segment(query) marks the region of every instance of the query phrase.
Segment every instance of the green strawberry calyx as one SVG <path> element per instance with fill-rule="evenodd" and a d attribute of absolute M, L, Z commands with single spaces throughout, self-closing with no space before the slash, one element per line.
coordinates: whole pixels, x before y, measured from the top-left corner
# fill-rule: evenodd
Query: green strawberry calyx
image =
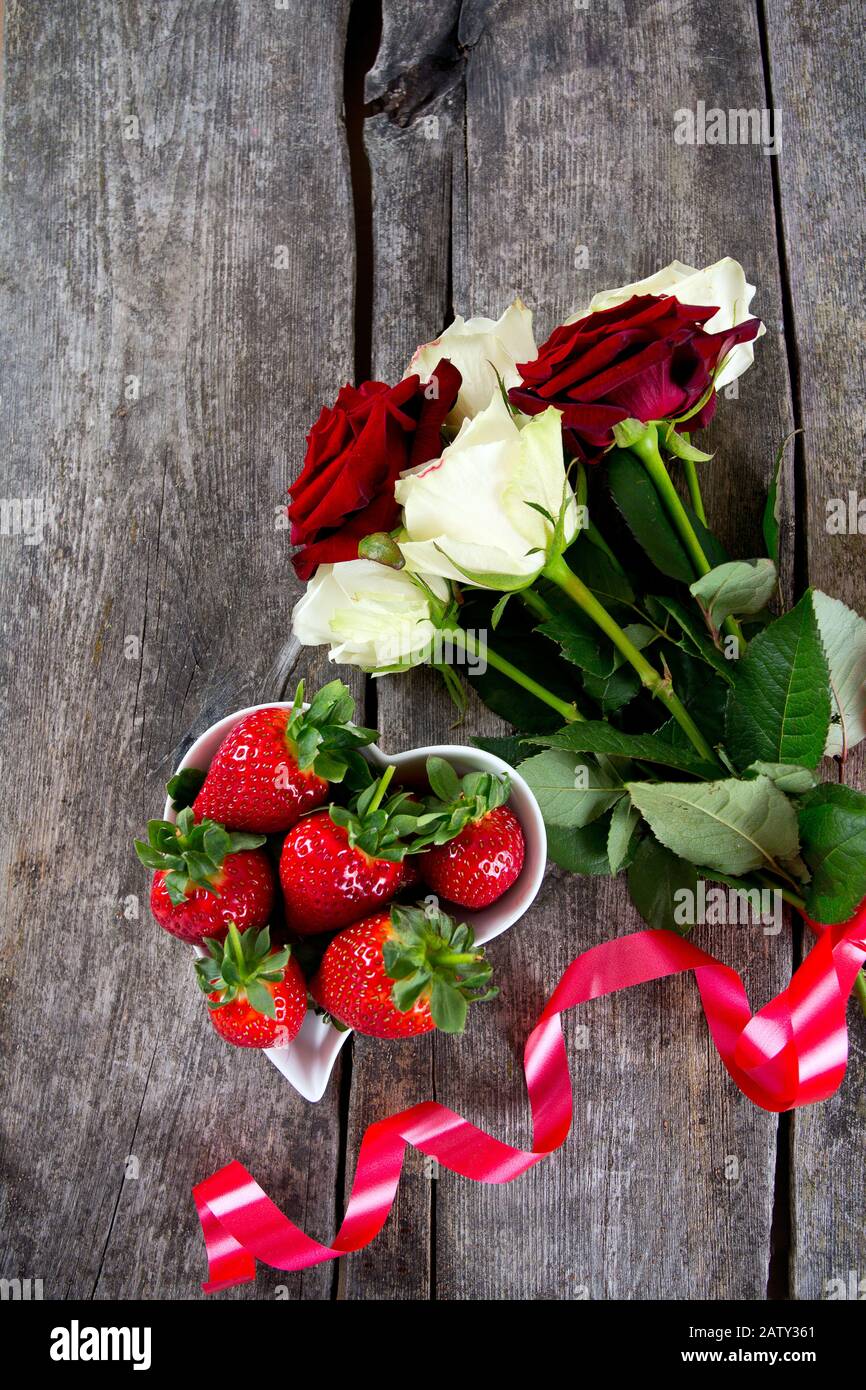
<path fill-rule="evenodd" d="M 177 813 L 192 805 L 206 778 L 206 770 L 194 767 L 187 767 L 182 769 L 171 778 L 166 785 L 166 790 L 172 803 L 172 809 Z"/>
<path fill-rule="evenodd" d="M 148 841 L 135 840 L 135 849 L 139 859 L 147 868 L 165 872 L 164 883 L 171 901 L 176 907 L 186 901 L 191 885 L 204 889 L 220 897 L 216 882 L 227 855 L 256 848 L 265 843 L 265 835 L 229 831 L 217 822 L 207 819 L 195 823 L 193 810 L 189 806 L 179 813 L 176 824 L 166 820 L 150 820 L 147 827 Z"/>
<path fill-rule="evenodd" d="M 511 791 L 509 775 L 484 772 L 472 772 L 460 778 L 453 767 L 443 758 L 431 755 L 426 764 L 427 778 L 433 795 L 424 799 L 424 813 L 417 822 L 418 840 L 414 847 L 415 851 L 430 845 L 442 845 L 453 839 L 469 824 L 481 819 L 492 810 L 508 801 Z"/>
<path fill-rule="evenodd" d="M 267 985 L 281 983 L 291 955 L 290 946 L 272 950 L 269 927 L 249 928 L 241 933 L 233 921 L 223 942 L 206 937 L 204 943 L 209 954 L 195 962 L 197 982 L 206 995 L 219 995 L 218 999 L 208 999 L 209 1009 L 216 1010 L 236 1001 L 245 999 L 255 1011 L 271 1019 L 277 1019 L 275 1002 Z"/>
<path fill-rule="evenodd" d="M 416 841 L 415 833 L 418 822 L 424 811 L 423 803 L 411 792 L 403 790 L 390 797 L 385 796 L 396 769 L 392 764 L 380 777 L 370 780 L 368 785 L 351 799 L 348 806 L 332 805 L 327 809 L 331 820 L 347 832 L 350 846 L 363 852 L 371 858 L 400 863 L 407 853 L 413 852 Z"/>
<path fill-rule="evenodd" d="M 447 1033 L 461 1033 L 465 1026 L 469 1003 L 484 1002 L 498 995 L 498 989 L 488 987 L 493 969 L 485 959 L 483 949 L 475 945 L 472 929 L 464 923 L 459 924 L 429 899 L 425 904 L 413 907 L 393 904 L 390 911 L 392 930 L 383 946 L 383 962 L 386 975 L 395 982 L 390 996 L 399 1012 L 408 1012 L 422 996 L 429 998 L 431 1014 L 437 1029 Z"/>
<path fill-rule="evenodd" d="M 308 707 L 304 710 L 304 681 L 297 686 L 285 732 L 286 743 L 301 771 L 309 771 L 329 782 L 341 783 L 349 770 L 357 770 L 364 759 L 358 750 L 376 739 L 379 731 L 361 727 L 352 722 L 355 704 L 352 694 L 341 680 L 334 680 L 325 685 L 314 694 Z"/>

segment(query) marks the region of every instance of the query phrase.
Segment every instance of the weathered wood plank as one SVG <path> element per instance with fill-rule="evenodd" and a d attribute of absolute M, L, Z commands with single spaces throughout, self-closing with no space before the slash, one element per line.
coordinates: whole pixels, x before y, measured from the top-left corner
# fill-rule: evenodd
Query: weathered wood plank
<path fill-rule="evenodd" d="M 864 42 L 861 11 L 841 2 L 817 9 L 793 0 L 770 0 L 767 11 L 773 102 L 783 115 L 779 178 L 798 372 L 802 459 L 809 582 L 864 612 L 866 608 L 866 519 L 839 533 L 830 523 L 839 501 L 849 511 L 849 497 L 866 512 L 866 474 L 861 447 L 866 427 L 866 375 L 863 352 L 865 279 L 857 232 L 863 226 L 866 202 L 862 171 L 866 139 L 862 101 Z M 866 1227 L 854 1196 L 866 1186 L 866 1158 L 863 1144 L 866 1025 L 855 999 L 849 1009 L 850 1063 L 843 1090 L 823 1105 L 794 1113 L 792 1124 L 792 1295 L 799 1298 L 862 1297 L 866 1275 Z M 865 786 L 863 753 L 860 749 L 845 768 L 844 781 L 857 788 Z"/>
<path fill-rule="evenodd" d="M 701 99 L 724 106 L 764 105 L 756 15 L 746 3 L 727 11 L 697 2 L 678 7 L 675 26 L 666 7 L 551 5 L 535 11 L 529 27 L 521 8 L 471 3 L 462 9 L 458 42 L 467 50 L 466 188 L 455 223 L 454 294 L 459 307 L 496 314 L 517 290 L 536 311 L 540 336 L 600 287 L 624 283 L 676 257 L 703 265 L 727 253 L 740 259 L 761 288 L 757 310 L 769 324 L 756 369 L 741 383 L 740 402 L 723 402 L 711 438 L 722 451 L 705 473 L 707 510 L 738 554 L 757 553 L 759 517 L 775 445 L 790 425 L 769 163 L 758 149 L 677 146 L 673 141 L 674 112 Z M 736 1093 L 713 1053 L 694 988 L 679 981 L 596 1004 L 580 1015 L 588 1029 L 586 1049 L 568 1022 L 576 1095 L 576 1129 L 564 1152 L 509 1189 L 490 1189 L 443 1174 L 437 1200 L 437 1296 L 442 1298 L 763 1297 L 766 1289 L 777 1123 Z M 583 947 L 640 925 L 621 884 L 563 878 L 503 942 L 498 955 L 505 992 L 461 1044 L 437 1043 L 438 1098 L 515 1143 L 529 1141 L 520 1048 L 561 968 Z M 696 938 L 743 970 L 756 1002 L 772 995 L 786 980 L 791 958 L 789 936 L 763 937 L 758 929 L 703 929 Z"/>
<path fill-rule="evenodd" d="M 5 901 L 1 973 L 14 981 L 8 1006 L 2 1274 L 45 1278 L 47 1296 L 193 1297 L 204 1260 L 188 1187 L 230 1157 L 240 1157 L 293 1217 L 322 1238 L 332 1234 L 338 1166 L 339 1076 L 318 1108 L 305 1105 L 260 1058 L 231 1054 L 212 1040 L 177 948 L 147 921 L 145 878 L 128 852 L 187 736 L 238 704 L 281 695 L 298 656 L 284 640 L 293 590 L 275 510 L 319 404 L 352 375 L 352 210 L 339 116 L 347 0 L 254 12 L 241 5 L 97 6 L 73 25 L 18 2 L 7 11 L 3 227 L 0 232 L 4 502 L 27 504 L 0 549 L 5 585 L 18 596 L 3 615 L 4 776 L 0 781 Z M 599 286 L 623 282 L 677 255 L 701 263 L 733 253 L 757 281 L 768 332 L 737 402 L 722 403 L 706 501 L 731 547 L 753 545 L 773 447 L 790 426 L 769 164 L 759 149 L 675 147 L 672 113 L 683 105 L 764 106 L 758 25 L 744 0 L 733 18 L 695 0 L 679 10 L 553 3 L 541 14 L 479 0 L 438 6 L 387 0 L 366 136 L 374 189 L 374 374 L 393 380 L 416 344 L 457 310 L 498 313 L 516 289 L 538 309 L 540 336 Z M 596 1004 L 568 1024 L 576 1097 L 576 1129 L 565 1151 L 510 1188 L 484 1188 L 445 1174 L 434 1185 L 415 1154 L 384 1236 L 340 1272 L 340 1296 L 358 1298 L 762 1297 L 766 1284 L 776 1122 L 736 1098 L 715 1057 L 689 984 L 676 982 Z M 859 64 L 851 6 L 821 12 L 770 0 L 768 16 L 775 101 L 784 109 L 781 191 L 804 424 L 810 578 L 862 608 L 863 538 L 826 536 L 825 501 L 866 487 L 849 442 L 862 422 L 861 273 L 850 232 L 864 211 L 852 127 Z M 552 875 L 532 915 L 493 949 L 504 992 L 462 1040 L 389 1047 L 356 1041 L 348 1119 L 347 1179 L 367 1122 L 432 1094 L 514 1143 L 529 1142 L 520 1056 L 526 1033 L 560 971 L 578 949 L 639 924 L 619 886 Z M 850 1203 L 862 1174 L 862 1021 L 852 1012 L 852 1066 L 843 1096 L 793 1120 L 794 1295 L 823 1296 L 829 1279 L 864 1273 L 864 1236 Z M 385 748 L 450 738 L 445 694 L 420 673 L 377 686 Z M 744 970 L 756 1004 L 788 978 L 788 935 L 702 930 L 698 939 Z M 267 1271 L 236 1296 L 329 1297 L 335 1272 L 328 1266 L 294 1277 Z M 62 968 L 46 979 L 44 959 L 60 912 Z M 489 722 L 475 706 L 457 741 Z M 792 535 L 793 468 L 788 464 L 786 534 Z M 834 161 L 815 159 L 831 133 Z"/>
<path fill-rule="evenodd" d="M 8 604 L 4 606 L 4 773 L 0 786 L 4 878 L 3 971 L 8 997 L 3 1274 L 45 1278 L 45 1296 L 193 1297 L 206 1270 L 189 1186 L 234 1155 L 244 1161 L 294 1217 L 320 1236 L 332 1235 L 337 1171 L 338 1085 L 318 1107 L 308 1106 L 262 1058 L 228 1051 L 210 1034 L 183 949 L 149 921 L 146 877 L 131 854 L 131 840 L 162 801 L 162 782 L 187 734 L 242 703 L 281 695 L 294 655 L 285 645 L 293 591 L 285 536 L 274 519 L 319 403 L 351 375 L 353 225 L 340 113 L 347 0 L 296 0 L 291 10 L 230 4 L 127 3 L 75 12 L 12 2 L 7 12 L 2 234 L 4 498 L 28 498 L 50 510 L 41 545 L 5 535 L 0 546 Z M 285 1283 L 289 1297 L 329 1297 L 334 1271 L 326 1266 L 297 1278 L 263 1273 L 258 1295 Z"/>

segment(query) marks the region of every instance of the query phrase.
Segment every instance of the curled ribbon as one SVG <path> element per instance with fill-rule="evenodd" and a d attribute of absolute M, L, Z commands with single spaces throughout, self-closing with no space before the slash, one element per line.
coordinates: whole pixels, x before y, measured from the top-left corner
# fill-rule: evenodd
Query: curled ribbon
<path fill-rule="evenodd" d="M 362 1141 L 351 1195 L 340 1229 L 331 1247 L 318 1243 L 282 1214 L 241 1163 L 233 1161 L 192 1189 L 209 1261 L 209 1281 L 202 1286 L 209 1293 L 254 1279 L 256 1259 L 280 1270 L 295 1271 L 351 1253 L 369 1244 L 381 1230 L 395 1198 L 406 1147 L 410 1144 L 448 1169 L 478 1182 L 510 1182 L 563 1145 L 570 1129 L 573 1110 L 571 1084 L 560 1018 L 562 1012 L 595 998 L 651 981 L 693 970 L 713 1041 L 727 1070 L 741 1091 L 759 1106 L 774 1113 L 827 1098 L 840 1087 L 847 1061 L 846 1004 L 866 952 L 866 899 L 849 923 L 826 927 L 785 990 L 753 1016 L 739 974 L 672 931 L 642 931 L 598 945 L 581 954 L 567 968 L 525 1045 L 524 1066 L 533 1124 L 533 1149 L 523 1152 L 490 1136 L 440 1103 L 420 1103 L 368 1126 Z"/>

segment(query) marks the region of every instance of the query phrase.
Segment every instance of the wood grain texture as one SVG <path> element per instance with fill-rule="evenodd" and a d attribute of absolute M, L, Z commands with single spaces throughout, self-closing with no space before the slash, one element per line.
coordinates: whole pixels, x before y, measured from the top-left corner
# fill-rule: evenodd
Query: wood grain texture
<path fill-rule="evenodd" d="M 452 170 L 462 147 L 462 69 L 452 67 L 449 40 L 460 5 L 419 6 L 412 0 L 386 0 L 382 12 L 382 34 L 375 65 L 367 76 L 364 142 L 372 185 L 372 374 L 377 380 L 399 381 L 417 344 L 433 338 L 449 320 L 450 211 Z M 434 1252 L 434 1188 L 425 1158 L 410 1148 L 393 1212 L 378 1241 L 343 1265 L 340 1292 L 344 1298 L 414 1300 L 430 1298 Z M 348 1126 L 347 1196 L 365 1126 L 384 1115 L 435 1095 L 435 1043 L 429 1038 L 388 1045 L 355 1036 L 353 1040 L 353 1074 Z M 456 732 L 450 728 L 456 715 L 437 677 L 423 669 L 405 676 L 376 679 L 374 695 L 382 746 L 390 752 L 427 743 L 464 742 L 476 727 L 478 713 Z"/>
<path fill-rule="evenodd" d="M 803 437 L 800 445 L 809 582 L 863 611 L 866 586 L 866 473 L 862 444 L 866 427 L 866 368 L 864 364 L 866 281 L 863 268 L 863 232 L 866 198 L 862 173 L 866 136 L 861 95 L 865 43 L 860 9 L 840 2 L 816 8 L 789 0 L 769 0 L 767 14 L 773 102 L 782 113 L 782 149 L 778 165 Z M 792 1118 L 792 1294 L 799 1298 L 850 1297 L 852 1287 L 864 1295 L 866 1272 L 866 1223 L 855 1195 L 866 1186 L 863 1128 L 866 1117 L 866 1022 L 855 999 L 849 1008 L 849 1069 L 843 1089 L 824 1105 L 795 1112 Z M 859 529 L 835 533 L 828 528 L 834 498 L 847 504 L 851 493 L 864 514 Z M 866 788 L 862 745 L 845 768 L 844 780 L 853 787 Z"/>
<path fill-rule="evenodd" d="M 769 162 L 758 149 L 678 146 L 673 141 L 674 112 L 703 100 L 725 106 L 764 105 L 758 29 L 752 7 L 738 3 L 735 14 L 702 4 L 666 7 L 549 5 L 535 12 L 529 36 L 521 6 L 469 2 L 462 9 L 458 42 L 467 51 L 466 180 L 454 232 L 455 298 L 460 309 L 497 314 L 517 291 L 536 311 L 539 339 L 598 288 L 625 283 L 677 257 L 701 266 L 727 253 L 740 259 L 761 289 L 756 308 L 769 325 L 759 349 L 760 368 L 741 381 L 740 401 L 724 401 L 709 439 L 723 450 L 705 471 L 707 512 L 737 553 L 757 553 L 759 518 L 775 445 L 791 425 Z M 574 1134 L 561 1154 L 513 1187 L 491 1190 L 444 1175 L 437 1191 L 437 1294 L 441 1298 L 765 1297 L 774 1176 L 776 1121 L 738 1095 L 714 1057 L 694 988 L 679 981 L 592 1005 L 581 1018 L 589 1030 L 584 1051 L 571 1044 L 577 1109 Z M 438 1098 L 512 1142 L 528 1142 L 520 1048 L 552 982 L 579 949 L 640 924 L 621 883 L 565 878 L 500 945 L 499 958 L 507 991 L 439 1073 Z M 788 932 L 771 939 L 741 928 L 703 929 L 695 937 L 742 970 L 755 1001 L 769 998 L 788 978 L 792 952 Z M 727 1157 L 736 1159 L 737 1180 L 724 1177 Z"/>
<path fill-rule="evenodd" d="M 206 1269 L 189 1187 L 232 1157 L 244 1162 L 280 1206 L 315 1237 L 333 1236 L 368 1122 L 433 1096 L 512 1144 L 530 1143 L 521 1057 L 524 1040 L 561 970 L 582 948 L 641 926 L 621 883 L 550 872 L 530 915 L 490 949 L 504 991 L 472 1019 L 466 1037 L 390 1045 L 352 1039 L 320 1105 L 308 1106 L 261 1057 L 230 1052 L 211 1037 L 182 947 L 154 929 L 130 841 L 162 801 L 162 784 L 191 738 L 225 712 L 334 670 L 287 638 L 295 586 L 278 510 L 318 408 L 352 375 L 356 224 L 342 106 L 349 0 L 95 3 L 77 11 L 12 0 L 5 14 L 0 272 L 1 584 L 0 872 L 8 888 L 0 913 L 4 1072 L 0 1274 L 44 1279 L 46 1297 L 194 1298 Z M 485 0 L 382 0 L 382 41 L 367 83 L 364 140 L 372 189 L 371 306 L 374 377 L 396 381 L 413 351 L 458 312 L 499 314 L 516 291 L 535 309 L 538 340 L 597 289 L 631 280 L 676 257 L 702 265 L 728 253 L 745 264 L 767 332 L 736 399 L 721 402 L 704 477 L 709 517 L 735 554 L 758 554 L 763 496 L 778 442 L 798 422 L 807 432 L 784 470 L 784 590 L 806 577 L 863 609 L 864 537 L 826 535 L 826 499 L 866 490 L 859 443 L 863 433 L 862 116 L 862 38 L 851 3 L 812 7 L 795 0 L 665 3 Z M 490 1188 L 433 1170 L 411 1149 L 393 1214 L 377 1242 L 353 1258 L 293 1276 L 260 1267 L 257 1283 L 222 1297 L 374 1300 L 766 1297 L 778 1123 L 736 1093 L 712 1048 L 692 982 L 682 979 L 593 1003 L 565 1024 L 575 1095 L 575 1129 L 562 1151 L 511 1186 Z M 830 1279 L 866 1274 L 862 1218 L 865 1025 L 852 1009 L 852 1065 L 841 1095 L 791 1119 L 791 1295 L 822 1298 Z M 467 738 L 500 726 L 474 699 L 461 728 L 437 678 L 418 672 L 367 688 L 387 749 Z M 775 162 L 753 146 L 677 146 L 674 113 L 702 101 L 725 108 L 782 107 L 782 154 Z M 696 940 L 742 971 L 756 1007 L 788 980 L 793 952 L 788 927 L 776 938 L 747 928 L 700 928 Z M 862 786 L 862 758 L 848 766 L 847 781 Z"/>
<path fill-rule="evenodd" d="M 261 1057 L 227 1052 L 208 1028 L 184 948 L 154 928 L 147 909 L 148 876 L 136 864 L 130 841 L 162 803 L 162 783 L 189 735 L 243 703 L 281 695 L 294 655 L 286 640 L 293 592 L 286 539 L 275 518 L 320 400 L 352 375 L 353 226 L 340 116 L 346 3 L 311 1 L 287 11 L 236 4 L 96 4 L 81 12 L 14 2 L 6 14 L 3 277 L 4 498 L 34 498 L 55 509 L 41 545 L 4 535 L 4 689 L 3 862 L 3 965 L 7 1070 L 4 1149 L 3 1274 L 45 1278 L 45 1295 L 194 1297 L 206 1268 L 189 1187 L 231 1157 L 241 1158 L 300 1221 L 323 1237 L 332 1234 L 337 1170 L 337 1085 L 319 1107 L 309 1107 Z M 334 1272 L 326 1266 L 287 1283 L 290 1297 L 328 1297 Z M 237 1296 L 265 1296 L 282 1282 L 271 1270 Z M 136 921 L 122 915 L 129 894 L 139 901 Z"/>

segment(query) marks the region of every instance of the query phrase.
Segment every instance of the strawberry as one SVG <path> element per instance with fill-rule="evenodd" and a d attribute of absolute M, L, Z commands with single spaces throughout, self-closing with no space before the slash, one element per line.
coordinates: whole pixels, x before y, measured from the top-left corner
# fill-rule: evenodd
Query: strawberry
<path fill-rule="evenodd" d="M 208 936 L 223 937 L 231 920 L 244 927 L 258 927 L 267 922 L 273 907 L 275 886 L 273 871 L 267 855 L 260 849 L 265 836 L 227 832 L 223 826 L 206 819 L 194 824 L 193 811 L 189 807 L 179 813 L 176 825 L 160 819 L 148 822 L 148 842 L 135 841 L 135 848 L 141 863 L 155 871 L 151 893 L 151 911 L 162 928 L 187 942 L 198 943 Z"/>
<path fill-rule="evenodd" d="M 199 985 L 208 998 L 211 1021 L 221 1037 L 237 1046 L 260 1048 L 283 1047 L 292 1041 L 300 1030 L 307 1009 L 307 990 L 304 977 L 289 948 L 271 948 L 269 929 L 249 928 L 241 934 L 232 922 L 224 944 L 208 939 L 208 954 L 196 962 L 195 969 Z"/>
<path fill-rule="evenodd" d="M 406 791 L 384 801 L 384 796 L 394 772 L 393 766 L 351 801 L 349 808 L 334 805 L 303 818 L 287 835 L 279 862 L 287 925 L 298 934 L 309 935 L 342 927 L 391 900 L 407 881 L 403 859 L 410 845 L 402 838 L 411 833 L 422 808 Z"/>
<path fill-rule="evenodd" d="M 496 901 L 516 880 L 523 866 L 525 845 L 520 822 L 504 803 L 510 794 L 509 778 L 474 772 L 459 780 L 451 766 L 441 758 L 431 757 L 427 763 L 428 779 L 435 796 L 425 802 L 427 814 L 418 822 L 419 831 L 432 845 L 419 857 L 418 866 L 425 882 L 440 896 L 462 907 L 478 910 Z"/>
<path fill-rule="evenodd" d="M 468 926 L 459 924 L 436 908 L 409 907 L 393 904 L 389 911 L 370 916 L 340 932 L 329 944 L 310 989 L 315 1001 L 336 1020 L 369 1036 L 388 1039 L 412 1037 L 436 1029 L 453 1033 L 463 1032 L 469 1003 L 491 999 L 498 991 L 486 988 L 492 973 Z"/>
<path fill-rule="evenodd" d="M 303 709 L 303 681 L 299 684 L 291 710 L 270 706 L 247 715 L 228 734 L 217 751 L 194 803 L 196 818 L 209 817 L 233 829 L 271 833 L 287 831 L 306 812 L 326 802 L 329 782 L 341 782 L 348 769 L 363 761 L 357 750 L 377 737 L 375 731 L 353 725 L 354 699 L 341 681 L 335 679 L 316 693 L 307 710 Z"/>

